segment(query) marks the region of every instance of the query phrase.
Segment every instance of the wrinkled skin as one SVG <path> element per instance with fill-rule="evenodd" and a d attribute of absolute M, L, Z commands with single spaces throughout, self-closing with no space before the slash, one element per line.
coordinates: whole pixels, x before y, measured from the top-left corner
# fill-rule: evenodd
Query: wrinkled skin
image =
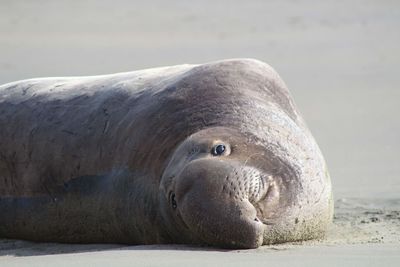
<path fill-rule="evenodd" d="M 255 248 L 261 245 L 323 237 L 332 218 L 333 207 L 330 180 L 324 160 L 318 147 L 295 107 L 286 87 L 274 70 L 264 63 L 254 60 L 241 59 L 221 61 L 202 65 L 188 65 L 93 77 L 34 79 L 0 86 L 0 201 L 0 236 L 41 241 L 86 243 L 97 242 L 140 244 L 169 243 L 203 244 L 228 248 Z"/>

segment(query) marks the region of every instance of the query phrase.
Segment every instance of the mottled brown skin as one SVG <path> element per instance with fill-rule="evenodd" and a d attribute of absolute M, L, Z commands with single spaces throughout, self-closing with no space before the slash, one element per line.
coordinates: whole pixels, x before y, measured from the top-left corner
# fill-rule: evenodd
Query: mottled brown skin
<path fill-rule="evenodd" d="M 26 80 L 0 86 L 0 237 L 57 242 L 88 243 L 100 242 L 138 244 L 173 243 L 199 244 L 235 248 L 254 248 L 264 244 L 319 238 L 323 236 L 332 217 L 331 185 L 325 163 L 316 143 L 298 113 L 286 87 L 274 70 L 263 62 L 247 59 L 221 61 L 200 65 L 189 65 L 94 77 L 54 78 Z M 213 154 L 216 146 L 222 144 L 227 149 L 220 155 Z"/>

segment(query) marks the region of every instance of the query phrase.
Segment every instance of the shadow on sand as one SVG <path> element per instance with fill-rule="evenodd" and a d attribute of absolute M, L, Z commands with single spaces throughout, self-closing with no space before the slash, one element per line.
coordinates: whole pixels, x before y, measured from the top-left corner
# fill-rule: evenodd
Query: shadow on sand
<path fill-rule="evenodd" d="M 172 245 L 132 245 L 132 246 L 117 244 L 72 244 L 50 243 L 39 243 L 21 240 L 5 239 L 0 239 L 0 256 L 13 256 L 17 257 L 24 256 L 34 256 L 49 255 L 62 254 L 79 253 L 118 250 L 135 250 L 162 251 L 172 250 L 187 251 L 218 251 L 222 252 L 231 250 L 220 249 L 204 246 Z"/>

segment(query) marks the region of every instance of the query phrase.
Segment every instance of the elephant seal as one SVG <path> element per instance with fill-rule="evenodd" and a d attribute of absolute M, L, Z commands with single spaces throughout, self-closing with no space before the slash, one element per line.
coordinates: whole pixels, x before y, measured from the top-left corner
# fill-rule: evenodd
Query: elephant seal
<path fill-rule="evenodd" d="M 296 108 L 284 83 L 275 71 L 265 63 L 250 59 L 233 59 L 198 65 L 184 65 L 100 76 L 32 79 L 6 84 L 0 87 L 0 237 L 43 241 L 77 243 L 92 243 L 97 242 L 139 244 L 169 243 L 202 244 L 226 248 L 254 248 L 266 244 L 322 238 L 332 217 L 333 208 L 330 180 L 325 162 L 317 145 Z"/>

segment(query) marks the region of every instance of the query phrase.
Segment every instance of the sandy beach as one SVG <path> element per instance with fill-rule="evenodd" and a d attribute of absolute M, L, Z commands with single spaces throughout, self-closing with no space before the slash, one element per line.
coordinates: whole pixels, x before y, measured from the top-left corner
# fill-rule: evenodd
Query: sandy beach
<path fill-rule="evenodd" d="M 222 266 L 296 265 L 305 266 L 400 266 L 400 166 L 399 162 L 400 136 L 400 97 L 398 67 L 400 60 L 400 4 L 396 1 L 248 1 L 204 1 L 200 2 L 172 1 L 59 1 L 37 1 L 1 1 L 0 9 L 0 84 L 34 77 L 95 75 L 186 63 L 199 63 L 228 58 L 251 57 L 267 62 L 277 70 L 288 86 L 298 106 L 325 156 L 331 175 L 335 200 L 335 213 L 334 222 L 325 240 L 262 247 L 255 250 L 228 251 L 210 248 L 179 246 L 141 246 L 40 244 L 16 240 L 0 240 L 0 266 L 188 266 Z"/>

